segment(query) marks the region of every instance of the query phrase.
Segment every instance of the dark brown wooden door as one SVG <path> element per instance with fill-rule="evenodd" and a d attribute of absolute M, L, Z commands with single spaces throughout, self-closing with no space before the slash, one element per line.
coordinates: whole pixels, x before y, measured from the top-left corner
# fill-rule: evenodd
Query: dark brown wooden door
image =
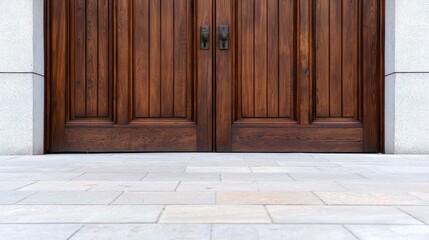
<path fill-rule="evenodd" d="M 230 24 L 232 29 L 232 49 L 228 51 L 216 50 L 216 147 L 217 151 L 287 152 L 381 152 L 382 86 L 383 57 L 382 18 L 383 0 L 216 0 L 216 24 Z"/>
<path fill-rule="evenodd" d="M 178 151 L 213 151 L 292 152 L 382 152 L 383 46 L 383 0 L 47 0 L 47 76 L 48 150 L 52 152 Z M 229 50 L 220 50 L 218 46 L 219 25 L 230 25 Z M 210 50 L 200 50 L 200 29 L 201 25 L 209 25 L 211 33 Z"/>
<path fill-rule="evenodd" d="M 196 26 L 204 24 L 212 25 L 212 5 L 208 0 L 47 0 L 48 52 L 47 56 L 50 102 L 49 108 L 51 129 L 49 143 L 51 152 L 77 151 L 82 152 L 143 151 L 212 151 L 212 51 L 198 51 L 197 37 L 199 33 Z"/>

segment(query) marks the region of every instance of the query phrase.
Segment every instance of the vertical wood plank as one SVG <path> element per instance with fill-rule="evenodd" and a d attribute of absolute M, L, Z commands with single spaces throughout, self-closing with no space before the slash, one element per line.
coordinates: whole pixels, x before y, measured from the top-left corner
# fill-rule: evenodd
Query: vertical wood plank
<path fill-rule="evenodd" d="M 216 93 L 216 151 L 231 151 L 232 147 L 231 137 L 232 129 L 232 124 L 233 103 L 232 94 L 233 74 L 232 69 L 234 68 L 233 61 L 233 49 L 227 50 L 220 50 L 215 44 L 216 54 L 216 80 L 215 78 Z M 231 44 L 230 47 L 234 46 L 235 33 L 235 29 L 232 16 L 233 8 L 232 0 L 215 0 L 215 7 L 216 11 L 215 16 L 215 21 L 219 24 L 226 24 L 230 26 L 230 40 Z M 217 32 L 216 39 L 217 39 L 219 32 Z"/>
<path fill-rule="evenodd" d="M 380 128 L 380 101 L 379 97 L 380 87 L 380 77 L 379 73 L 380 69 L 379 63 L 379 44 L 379 15 L 379 8 L 380 1 L 374 0 L 362 0 L 363 4 L 362 9 L 363 9 L 362 24 L 363 28 L 362 59 L 363 67 L 362 65 L 363 101 L 364 111 L 363 115 L 364 133 L 364 152 L 375 152 L 379 151 L 380 137 L 379 126 Z"/>
<path fill-rule="evenodd" d="M 329 97 L 329 112 L 329 117 L 342 117 L 342 46 L 342 26 L 343 22 L 342 15 L 342 4 L 343 0 L 330 0 L 330 8 L 329 13 L 330 21 L 330 36 L 329 41 L 330 59 L 329 64 L 330 72 L 329 70 L 330 75 L 329 88 L 330 86 Z M 349 21 L 346 18 L 345 21 Z"/>
<path fill-rule="evenodd" d="M 98 46 L 98 24 L 97 26 L 98 18 L 98 5 L 97 0 L 87 0 L 87 4 L 86 13 L 87 17 L 86 32 L 86 40 L 87 44 L 86 55 L 86 62 L 87 66 L 86 71 L 86 111 L 87 117 L 96 117 L 98 104 L 97 102 L 98 98 L 98 92 L 97 94 L 98 86 Z"/>
<path fill-rule="evenodd" d="M 294 0 L 279 0 L 279 73 L 279 118 L 287 118 L 291 117 L 293 96 L 293 82 L 295 78 L 294 73 L 295 60 L 294 55 L 295 27 L 294 29 L 295 22 L 294 15 L 295 17 Z"/>
<path fill-rule="evenodd" d="M 200 50 L 198 45 L 194 44 L 194 49 L 196 49 L 196 62 L 198 67 L 195 70 L 197 79 L 196 80 L 197 110 L 198 121 L 197 128 L 197 149 L 200 151 L 209 151 L 214 147 L 212 146 L 213 140 L 212 138 L 213 134 L 213 97 L 212 93 L 213 75 L 213 55 L 215 48 L 216 50 L 215 44 L 213 44 L 215 29 L 213 26 L 213 0 L 199 0 L 194 2 L 194 9 L 197 15 L 196 18 L 196 26 L 207 25 L 211 26 L 210 30 L 211 30 L 210 36 L 212 36 L 210 40 L 212 44 L 210 50 Z M 199 43 L 199 34 L 196 34 L 196 42 Z"/>
<path fill-rule="evenodd" d="M 242 91 L 242 117 L 254 117 L 254 10 L 255 0 L 247 0 L 242 3 L 242 44 L 242 54 L 241 58 L 242 64 L 241 83 Z"/>
<path fill-rule="evenodd" d="M 50 15 L 48 24 L 50 26 L 48 30 L 50 43 L 48 44 L 52 47 L 47 51 L 51 54 L 50 61 L 48 64 L 51 80 L 50 78 L 51 87 L 50 92 L 52 95 L 51 101 L 52 127 L 51 131 L 52 137 L 52 149 L 61 149 L 65 147 L 66 143 L 65 135 L 66 111 L 66 107 L 67 102 L 64 96 L 64 89 L 66 89 L 67 75 L 67 58 L 69 57 L 67 53 L 67 40 L 68 35 L 66 31 L 67 27 L 68 10 L 69 10 L 65 1 L 50 1 L 48 6 L 50 7 L 49 11 Z M 79 11 L 85 11 L 84 8 Z M 81 41 L 84 42 L 84 37 Z"/>
<path fill-rule="evenodd" d="M 73 34 L 75 38 L 74 41 L 74 80 L 74 103 L 74 117 L 86 117 L 86 51 L 85 53 L 86 45 L 86 5 L 85 0 L 77 0 L 72 3 L 74 6 L 74 32 Z"/>
<path fill-rule="evenodd" d="M 117 69 L 116 73 L 117 83 L 117 123 L 119 125 L 124 125 L 128 124 L 129 120 L 129 48 L 129 0 L 117 0 L 117 25 L 116 23 L 117 31 Z"/>
<path fill-rule="evenodd" d="M 300 122 L 302 125 L 310 124 L 310 118 L 311 114 L 310 109 L 310 86 L 310 62 L 311 64 L 310 56 L 311 50 L 310 29 L 311 17 L 310 4 L 311 0 L 299 0 L 299 32 L 298 30 L 299 38 L 299 61 L 299 91 L 298 96 L 300 96 L 299 100 Z"/>
<path fill-rule="evenodd" d="M 161 115 L 161 76 L 161 46 L 160 42 L 161 36 L 161 0 L 150 0 L 150 28 L 149 26 L 150 34 L 150 73 L 150 108 L 149 106 L 150 113 L 150 117 L 160 117 Z"/>
<path fill-rule="evenodd" d="M 279 118 L 279 0 L 267 0 L 268 8 L 267 6 L 267 11 L 268 19 L 267 17 L 268 25 L 267 29 L 268 31 L 268 40 L 267 44 L 268 54 L 268 64 L 267 68 L 268 74 L 267 84 L 268 94 L 268 101 L 267 105 L 268 117 Z"/>
<path fill-rule="evenodd" d="M 255 59 L 254 65 L 255 71 L 254 79 L 255 83 L 255 90 L 254 88 L 255 96 L 255 117 L 267 117 L 267 51 L 267 0 L 255 0 L 255 16 L 254 25 L 255 37 L 254 35 L 255 43 L 254 49 Z"/>
<path fill-rule="evenodd" d="M 357 107 L 358 105 L 358 76 L 357 72 L 358 60 L 358 21 L 358 1 L 354 0 L 343 0 L 343 7 L 344 11 L 343 16 L 343 21 L 344 25 L 343 30 L 343 77 L 343 105 L 342 107 L 343 117 L 358 117 Z"/>
<path fill-rule="evenodd" d="M 187 34 L 188 36 L 188 31 L 192 31 L 192 29 L 188 29 L 188 17 L 187 6 L 190 0 L 182 0 L 180 1 L 174 1 L 174 69 L 174 102 L 173 100 L 174 108 L 174 116 L 179 118 L 186 117 L 186 100 L 187 76 L 186 72 L 187 70 L 188 52 L 187 45 L 189 40 Z"/>
<path fill-rule="evenodd" d="M 105 118 L 109 116 L 109 56 L 109 0 L 99 0 L 98 29 L 99 33 L 98 40 L 98 98 L 98 111 L 97 116 Z"/>
<path fill-rule="evenodd" d="M 316 0 L 316 19 L 315 28 L 316 40 L 315 44 L 316 50 L 316 72 L 315 70 L 316 78 L 315 82 L 316 88 L 316 117 L 329 117 L 329 89 L 329 81 L 330 77 L 329 70 L 330 69 L 329 64 L 329 30 L 330 26 L 329 19 L 330 0 Z"/>
<path fill-rule="evenodd" d="M 161 117 L 173 117 L 174 109 L 174 105 L 173 101 L 174 97 L 174 79 L 173 81 L 174 73 L 174 61 L 173 57 L 174 51 L 174 11 L 173 0 L 162 0 L 161 3 Z"/>
<path fill-rule="evenodd" d="M 133 15 L 133 23 L 134 27 L 133 32 L 134 52 L 134 67 L 133 65 L 134 71 L 133 81 L 134 86 L 133 90 L 134 108 L 133 107 L 135 118 L 145 118 L 149 117 L 149 58 L 150 60 L 149 51 L 149 0 L 134 0 Z"/>

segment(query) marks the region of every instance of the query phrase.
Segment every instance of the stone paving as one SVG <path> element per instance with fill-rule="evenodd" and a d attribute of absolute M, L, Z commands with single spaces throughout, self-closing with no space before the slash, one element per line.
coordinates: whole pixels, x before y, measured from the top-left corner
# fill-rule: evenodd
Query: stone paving
<path fill-rule="evenodd" d="M 391 240 L 429 240 L 429 156 L 405 156 L 373 154 L 271 154 L 149 153 L 145 154 L 78 154 L 31 156 L 0 156 L 0 239 L 29 240 L 33 239 L 50 240 L 112 239 L 169 240 L 356 240 L 386 239 Z"/>

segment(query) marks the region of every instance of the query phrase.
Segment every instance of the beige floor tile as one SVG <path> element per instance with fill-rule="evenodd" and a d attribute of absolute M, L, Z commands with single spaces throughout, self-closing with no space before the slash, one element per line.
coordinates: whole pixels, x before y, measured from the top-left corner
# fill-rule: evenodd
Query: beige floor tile
<path fill-rule="evenodd" d="M 267 225 L 247 224 L 225 225 L 213 225 L 212 240 L 358 240 L 342 226 L 314 225 L 283 225 L 275 224 Z"/>
<path fill-rule="evenodd" d="M 392 207 L 383 207 L 379 206 L 375 207 L 365 206 L 289 206 L 269 205 L 267 208 L 275 223 L 287 223 L 302 224 L 306 223 L 311 224 L 386 224 L 421 224 L 421 222 L 398 210 Z"/>
<path fill-rule="evenodd" d="M 368 192 L 315 192 L 315 194 L 323 200 L 326 204 L 335 205 L 429 205 L 429 200 L 422 200 L 417 197 L 407 193 L 390 193 Z"/>
<path fill-rule="evenodd" d="M 113 204 L 160 204 L 164 205 L 169 204 L 183 204 L 187 205 L 204 204 L 215 204 L 215 193 L 211 192 L 126 192 L 120 196 Z"/>
<path fill-rule="evenodd" d="M 210 205 L 206 206 L 202 205 L 172 205 L 166 207 L 160 219 L 160 223 L 270 223 L 271 220 L 266 210 L 263 206 L 247 205 Z"/>
<path fill-rule="evenodd" d="M 425 182 L 341 182 L 337 182 L 345 187 L 347 191 L 360 192 L 408 192 L 412 191 L 419 192 L 429 192 L 429 185 Z"/>
<path fill-rule="evenodd" d="M 217 204 L 233 204 L 237 205 L 248 204 L 271 204 L 275 205 L 277 204 L 300 205 L 318 205 L 323 204 L 314 194 L 307 192 L 219 192 L 216 197 L 217 201 Z"/>

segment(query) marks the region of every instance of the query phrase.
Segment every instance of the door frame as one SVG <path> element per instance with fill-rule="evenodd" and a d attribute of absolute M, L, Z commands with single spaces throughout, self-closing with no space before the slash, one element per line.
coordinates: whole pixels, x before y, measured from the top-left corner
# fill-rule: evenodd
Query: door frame
<path fill-rule="evenodd" d="M 51 9 L 50 0 L 44 0 L 44 43 L 45 82 L 44 107 L 45 107 L 44 118 L 44 153 L 51 153 L 51 134 L 52 130 L 51 111 L 51 93 L 52 77 L 50 64 L 51 60 L 51 44 L 50 37 L 52 33 L 50 26 L 51 17 L 49 13 Z M 380 42 L 379 43 L 380 48 L 378 53 L 379 59 L 379 74 L 380 104 L 379 111 L 380 117 L 379 126 L 380 153 L 385 153 L 385 66 L 385 4 L 385 0 L 379 0 L 380 17 L 378 22 L 379 38 Z M 217 34 L 216 7 L 218 1 L 207 0 L 212 2 L 212 23 L 216 23 L 216 25 L 211 24 L 212 32 L 212 67 L 213 65 L 212 74 L 213 78 L 212 85 L 212 100 L 218 98 L 217 83 L 218 72 L 216 70 L 216 62 L 218 59 L 216 55 L 217 41 Z M 217 101 L 213 101 L 212 106 L 212 114 L 213 120 L 212 129 L 212 146 L 213 152 L 217 152 L 219 150 L 215 140 L 220 136 L 217 132 L 216 125 L 217 120 L 216 113 L 218 106 Z M 314 1 L 312 0 L 295 0 L 298 1 Z M 236 39 L 232 39 L 233 43 L 235 43 Z M 236 3 L 238 3 L 234 0 L 230 0 Z M 198 24 L 196 20 L 194 24 Z M 235 21 L 233 24 L 237 24 Z"/>

